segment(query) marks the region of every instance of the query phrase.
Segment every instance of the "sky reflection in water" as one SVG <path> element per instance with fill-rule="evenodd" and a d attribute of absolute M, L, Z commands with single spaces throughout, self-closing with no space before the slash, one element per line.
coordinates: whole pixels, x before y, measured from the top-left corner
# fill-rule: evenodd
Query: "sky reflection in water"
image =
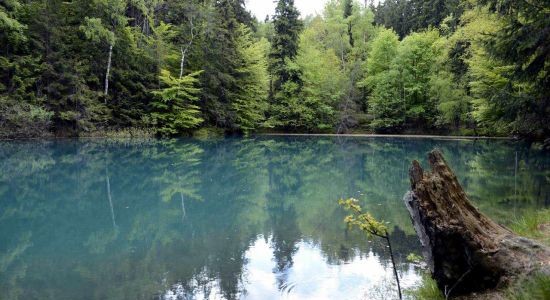
<path fill-rule="evenodd" d="M 395 297 L 390 294 L 395 292 L 395 287 L 393 271 L 386 263 L 382 264 L 379 257 L 372 252 L 363 255 L 355 253 L 352 260 L 342 264 L 332 265 L 328 264 L 323 257 L 319 248 L 312 244 L 302 241 L 297 245 L 298 250 L 294 257 L 295 262 L 292 267 L 281 272 L 276 271 L 271 245 L 263 236 L 259 236 L 253 245 L 246 252 L 246 263 L 242 289 L 246 292 L 239 296 L 244 299 L 387 299 Z M 403 288 L 414 287 L 420 280 L 417 267 L 409 264 L 409 269 L 403 270 L 400 274 L 401 283 Z M 198 292 L 193 295 L 194 299 L 223 299 L 223 295 L 219 287 L 214 282 L 210 287 L 210 293 Z M 186 292 L 181 284 L 176 284 L 163 295 L 163 299 L 169 300 L 176 299 L 186 299 Z"/>

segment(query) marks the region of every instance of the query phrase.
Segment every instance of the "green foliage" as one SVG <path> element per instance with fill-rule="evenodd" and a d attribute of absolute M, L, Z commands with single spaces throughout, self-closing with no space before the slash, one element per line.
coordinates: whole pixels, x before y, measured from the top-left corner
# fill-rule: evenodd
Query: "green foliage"
<path fill-rule="evenodd" d="M 214 10 L 207 12 L 212 20 L 206 25 L 203 46 L 208 44 L 208 51 L 203 52 L 202 63 L 198 65 L 206 71 L 201 78 L 203 89 L 201 105 L 207 122 L 231 132 L 245 133 L 257 129 L 263 122 L 267 108 L 267 100 L 269 81 L 267 70 L 267 42 L 263 39 L 257 40 L 248 26 L 241 22 L 242 12 L 242 3 L 233 1 L 221 1 L 215 5 Z"/>
<path fill-rule="evenodd" d="M 34 137 L 38 137 L 48 135 L 48 131 L 51 124 L 53 113 L 40 106 L 28 103 L 16 101 L 2 97 L 0 97 L 0 138 L 16 138 L 21 136 Z"/>
<path fill-rule="evenodd" d="M 250 29 L 241 24 L 236 42 L 237 46 L 237 53 L 242 59 L 237 69 L 238 75 L 237 83 L 238 89 L 231 104 L 231 110 L 234 115 L 234 121 L 232 122 L 237 129 L 244 132 L 251 131 L 257 129 L 265 118 L 264 114 L 268 107 L 267 101 L 269 80 L 267 70 L 266 54 L 268 50 L 268 42 L 264 39 L 257 41 L 253 39 Z"/>
<path fill-rule="evenodd" d="M 298 106 L 294 108 L 280 107 L 276 101 L 272 107 L 272 116 L 267 124 L 273 126 L 295 131 L 299 130 L 310 132 L 335 132 L 343 133 L 358 125 L 358 119 L 364 118 L 366 110 L 366 96 L 363 89 L 356 84 L 364 77 L 362 67 L 367 59 L 367 49 L 370 41 L 376 31 L 372 24 L 372 12 L 355 3 L 339 1 L 330 1 L 326 5 L 322 16 L 310 17 L 305 21 L 306 26 L 300 37 L 298 54 L 295 60 L 296 66 L 293 61 L 287 61 L 286 67 L 289 75 L 296 84 L 284 86 L 286 92 L 296 89 L 295 95 L 286 96 L 276 95 L 272 97 Z"/>
<path fill-rule="evenodd" d="M 434 126 L 438 114 L 437 109 L 437 104 L 440 100 L 448 102 L 452 100 L 445 97 L 452 92 L 452 84 L 449 80 L 441 81 L 439 58 L 442 54 L 441 39 L 437 31 L 431 30 L 409 35 L 400 43 L 396 34 L 392 30 L 382 29 L 373 41 L 367 64 L 367 78 L 361 83 L 371 89 L 370 106 L 374 119 L 371 125 L 377 132 L 398 131 L 405 125 L 418 128 L 429 128 Z M 451 90 L 444 94 L 443 87 Z"/>
<path fill-rule="evenodd" d="M 419 263 L 423 261 L 423 257 L 417 254 L 413 253 L 409 253 L 406 258 L 408 262 Z"/>
<path fill-rule="evenodd" d="M 297 66 L 301 72 L 301 78 L 303 82 L 303 87 L 301 91 L 299 100 L 296 104 L 300 107 L 299 118 L 302 121 L 301 126 L 308 131 L 317 131 L 328 130 L 334 128 L 337 118 L 337 107 L 343 95 L 341 87 L 345 79 L 343 73 L 340 69 L 340 62 L 332 49 L 319 49 L 316 40 L 318 33 L 318 28 L 314 27 L 310 27 L 301 34 L 300 41 L 300 49 L 296 61 Z M 313 22 L 321 22 L 320 18 Z"/>
<path fill-rule="evenodd" d="M 400 131 L 405 121 L 405 108 L 402 96 L 400 74 L 398 70 L 390 70 L 376 75 L 372 82 L 374 89 L 372 90 L 369 104 L 370 111 L 373 115 L 374 119 L 371 123 L 371 127 L 378 132 L 391 132 Z"/>
<path fill-rule="evenodd" d="M 11 48 L 16 48 L 28 41 L 26 34 L 28 27 L 17 20 L 18 10 L 21 10 L 22 6 L 18 1 L 9 0 L 11 1 L 4 1 L 0 6 L 0 44 L 5 45 L 1 51 Z"/>
<path fill-rule="evenodd" d="M 519 218 L 511 224 L 510 228 L 514 231 L 520 235 L 541 240 L 544 243 L 550 245 L 550 209 L 544 209 L 537 211 L 527 211 Z"/>
<path fill-rule="evenodd" d="M 469 97 L 464 89 L 454 83 L 453 73 L 443 70 L 438 73 L 432 75 L 430 79 L 430 89 L 429 94 L 431 102 L 436 103 L 438 111 L 436 115 L 437 121 L 434 123 L 438 126 L 442 126 L 449 125 L 458 128 L 469 121 L 470 101 Z"/>
<path fill-rule="evenodd" d="M 526 3 L 516 4 L 506 1 L 497 5 L 495 1 L 480 1 L 491 5 L 474 8 L 466 12 L 461 20 L 463 24 L 451 38 L 460 43 L 468 42 L 469 46 L 463 50 L 463 60 L 468 67 L 464 75 L 471 90 L 473 107 L 472 116 L 485 133 L 503 135 L 518 134 L 536 137 L 545 136 L 548 131 L 548 91 L 546 90 L 548 77 L 546 68 L 548 57 L 540 47 L 544 47 L 545 37 L 530 32 L 543 32 L 549 25 L 545 18 L 538 19 L 545 9 Z"/>
<path fill-rule="evenodd" d="M 204 73 L 201 77 L 203 92 L 201 96 L 201 108 L 204 113 L 204 118 L 209 123 L 224 128 L 232 128 L 236 126 L 232 123 L 234 119 L 230 110 L 233 96 L 238 89 L 237 78 L 237 69 L 240 65 L 240 58 L 237 53 L 237 47 L 236 40 L 238 36 L 238 31 L 240 27 L 232 1 L 219 1 L 207 11 L 206 10 L 204 36 L 200 38 L 203 40 L 203 47 L 207 47 L 209 51 L 199 50 L 203 52 L 196 67 L 204 70 Z"/>
<path fill-rule="evenodd" d="M 193 132 L 193 136 L 194 138 L 207 140 L 217 138 L 221 138 L 225 135 L 222 129 L 213 127 L 203 127 Z"/>
<path fill-rule="evenodd" d="M 391 246 L 390 237 L 386 226 L 383 221 L 378 221 L 367 212 L 363 212 L 361 207 L 356 199 L 352 198 L 346 200 L 340 199 L 339 204 L 346 209 L 351 211 L 353 213 L 344 219 L 349 228 L 357 227 L 364 232 L 370 237 L 375 236 L 385 239 L 386 241 L 390 256 L 398 291 L 399 299 L 402 299 L 402 295 L 400 283 L 397 268 L 394 257 L 393 251 Z"/>
<path fill-rule="evenodd" d="M 550 299 L 550 275 L 538 273 L 524 278 L 518 282 L 508 289 L 507 299 L 513 300 L 534 299 Z"/>
<path fill-rule="evenodd" d="M 301 70 L 296 64 L 295 59 L 298 54 L 299 42 L 299 35 L 303 28 L 303 23 L 299 18 L 300 14 L 295 6 L 293 0 L 279 0 L 277 4 L 272 23 L 274 31 L 271 42 L 271 49 L 269 55 L 269 69 L 271 77 L 269 118 L 265 124 L 266 127 L 277 127 L 289 130 L 294 130 L 305 127 L 306 122 L 302 117 L 308 114 L 301 102 L 302 83 Z"/>
<path fill-rule="evenodd" d="M 405 114 L 408 123 L 412 118 L 423 123 L 434 123 L 438 126 L 467 127 L 478 129 L 483 133 L 493 135 L 505 135 L 516 134 L 540 137 L 547 136 L 549 120 L 548 79 L 547 62 L 549 58 L 547 48 L 549 20 L 545 17 L 548 13 L 548 3 L 489 0 L 479 1 L 421 1 L 400 0 L 383 2 L 376 9 L 376 22 L 395 29 L 405 41 L 416 35 L 410 31 L 417 31 L 430 26 L 439 27 L 440 32 L 449 38 L 450 45 L 439 65 L 445 67 L 435 73 L 430 89 L 433 105 L 417 105 L 419 94 L 426 85 L 423 77 L 408 81 L 404 72 L 404 90 L 408 87 L 414 99 Z M 399 64 L 406 70 L 415 65 L 410 60 Z M 414 49 L 406 47 L 405 51 L 414 57 Z M 409 18 L 403 19 L 404 14 Z"/>
<path fill-rule="evenodd" d="M 460 76 L 467 77 L 467 84 L 470 89 L 472 98 L 472 115 L 480 127 L 486 131 L 493 134 L 505 134 L 513 130 L 513 124 L 506 122 L 502 122 L 505 107 L 496 103 L 496 98 L 504 97 L 499 92 L 508 84 L 503 74 L 512 68 L 487 53 L 484 40 L 486 36 L 494 34 L 499 31 L 502 26 L 501 20 L 494 15 L 489 13 L 486 9 L 475 9 L 465 13 L 462 19 L 464 24 L 450 39 L 456 43 L 465 43 L 462 41 L 469 41 L 469 46 L 464 51 L 462 59 L 466 65 L 466 71 Z"/>
<path fill-rule="evenodd" d="M 444 300 L 445 298 L 443 294 L 439 289 L 435 280 L 432 279 L 430 275 L 427 272 L 423 274 L 421 283 L 418 287 L 411 289 L 405 290 L 405 294 L 410 296 L 412 299 L 419 300 Z"/>
<path fill-rule="evenodd" d="M 542 103 L 542 108 L 547 108 L 548 102 L 548 60 L 550 56 L 548 49 L 550 45 L 550 20 L 548 20 L 549 6 L 548 2 L 534 3 L 527 1 L 479 0 L 481 4 L 487 4 L 490 10 L 502 17 L 503 27 L 493 36 L 488 37 L 488 52 L 507 63 L 514 65 L 514 71 L 506 75 L 508 79 L 526 82 L 533 81 L 537 83 L 533 96 L 542 98 L 534 98 Z"/>
<path fill-rule="evenodd" d="M 419 33 L 414 33 L 408 36 L 401 42 L 398 53 L 396 65 L 401 67 L 401 81 L 403 85 L 403 94 L 405 109 L 405 114 L 406 122 L 412 122 L 418 124 L 417 126 L 430 126 L 434 123 L 436 115 L 436 103 L 429 97 L 431 84 L 430 80 L 438 67 L 436 64 L 438 55 L 441 55 L 441 46 L 438 42 L 440 37 L 437 31 L 433 30 L 430 30 Z"/>
<path fill-rule="evenodd" d="M 270 68 L 271 72 L 274 76 L 274 88 L 273 93 L 278 92 L 283 85 L 289 81 L 298 82 L 296 74 L 287 68 L 289 61 L 293 61 L 298 53 L 299 41 L 299 35 L 303 28 L 303 24 L 299 18 L 300 14 L 294 4 L 294 0 L 279 0 L 277 4 L 273 18 L 274 34 L 272 40 L 270 56 Z"/>
<path fill-rule="evenodd" d="M 199 82 L 197 78 L 200 75 L 201 71 L 190 74 L 180 78 L 175 78 L 171 76 L 170 72 L 166 70 L 161 71 L 160 79 L 165 87 L 152 93 L 155 99 L 151 104 L 154 110 L 151 114 L 152 123 L 156 127 L 157 134 L 163 136 L 171 136 L 187 132 L 201 124 L 203 120 L 200 116 L 200 111 L 198 106 L 194 104 L 199 98 L 200 89 L 196 87 Z"/>
<path fill-rule="evenodd" d="M 303 106 L 303 113 L 301 117 L 305 129 L 309 131 L 329 130 L 335 127 L 337 116 L 337 105 L 342 96 L 342 92 L 340 86 L 342 79 L 342 75 L 339 71 L 339 64 L 336 56 L 330 51 L 322 52 L 313 47 L 309 48 L 303 47 L 297 59 L 297 63 L 302 71 L 303 84 L 304 84 L 301 94 L 302 101 L 297 105 Z"/>
<path fill-rule="evenodd" d="M 159 76 L 162 70 L 168 70 L 173 74 L 188 74 L 198 70 L 205 70 L 197 78 L 201 87 L 195 102 L 204 126 L 218 127 L 227 132 L 248 133 L 263 127 L 289 131 L 346 133 L 350 131 L 373 130 L 380 132 L 467 132 L 472 134 L 528 136 L 541 139 L 550 136 L 549 63 L 549 32 L 548 3 L 489 0 L 472 1 L 412 0 L 380 1 L 376 7 L 351 0 L 329 0 L 320 16 L 301 18 L 293 0 L 278 0 L 274 16 L 261 21 L 253 19 L 242 0 L 203 1 L 147 0 L 107 0 L 79 1 L 7 0 L 0 3 L 0 96 L 3 107 L 1 130 L 13 137 L 54 132 L 59 135 L 88 135 L 95 132 L 147 127 L 156 108 L 150 95 L 166 84 Z M 32 117 L 31 111 L 40 111 L 41 118 Z"/>
<path fill-rule="evenodd" d="M 392 30 L 382 29 L 372 42 L 371 49 L 368 56 L 367 67 L 367 78 L 361 83 L 370 89 L 369 108 L 370 113 L 373 114 L 374 119 L 371 125 L 376 131 L 384 131 L 391 130 L 398 127 L 404 123 L 404 102 L 402 97 L 400 77 L 401 73 L 397 70 L 398 66 L 394 65 L 394 61 L 397 57 L 399 44 L 398 37 Z"/>
<path fill-rule="evenodd" d="M 367 212 L 363 212 L 361 207 L 356 199 L 351 198 L 346 200 L 342 199 L 339 200 L 338 203 L 347 210 L 351 210 L 352 214 L 347 216 L 344 221 L 351 228 L 356 227 L 366 233 L 370 236 L 387 237 L 388 235 L 387 228 L 383 221 L 379 221 L 377 220 Z"/>
<path fill-rule="evenodd" d="M 295 131 L 306 127 L 304 116 L 308 117 L 309 113 L 309 109 L 302 104 L 301 93 L 301 85 L 293 81 L 289 81 L 281 85 L 279 91 L 272 96 L 272 103 L 269 110 L 270 117 L 266 122 L 265 126 L 269 128 L 282 128 L 291 131 Z M 292 76 L 297 77 L 300 71 L 298 65 L 294 62 L 288 61 L 285 68 L 289 74 L 296 74 Z"/>
<path fill-rule="evenodd" d="M 110 31 L 110 30 L 103 26 L 101 19 L 97 18 L 90 18 L 86 17 L 84 23 L 80 28 L 84 33 L 87 38 L 95 42 L 105 42 L 111 45 L 115 44 L 115 38 L 114 33 Z"/>
<path fill-rule="evenodd" d="M 402 38 L 413 32 L 420 31 L 432 27 L 438 27 L 446 20 L 450 23 L 453 28 L 457 26 L 458 20 L 463 10 L 463 3 L 459 0 L 427 0 L 423 1 L 409 0 L 391 0 L 386 1 L 380 1 L 375 9 L 376 14 L 375 23 L 394 29 L 399 35 Z"/>
<path fill-rule="evenodd" d="M 397 55 L 397 51 L 399 43 L 398 37 L 393 30 L 381 29 L 376 36 L 376 38 L 372 41 L 371 50 L 369 54 L 369 59 L 367 63 L 367 75 L 372 77 L 389 70 L 394 59 Z M 369 84 L 374 87 L 374 82 Z"/>

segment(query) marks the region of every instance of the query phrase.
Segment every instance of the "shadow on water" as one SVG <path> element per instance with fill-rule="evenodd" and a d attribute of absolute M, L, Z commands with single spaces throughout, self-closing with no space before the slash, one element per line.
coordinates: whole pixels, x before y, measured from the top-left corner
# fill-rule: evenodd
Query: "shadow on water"
<path fill-rule="evenodd" d="M 347 230 L 343 222 L 345 213 L 336 203 L 340 197 L 355 197 L 374 215 L 388 222 L 397 258 L 399 271 L 405 286 L 415 285 L 419 279 L 417 267 L 404 259 L 410 252 L 419 252 L 419 245 L 401 199 L 408 187 L 407 169 L 413 159 L 424 161 L 427 152 L 436 146 L 441 148 L 473 201 L 485 213 L 505 224 L 526 211 L 550 205 L 550 158 L 522 144 L 505 141 L 477 141 L 421 140 L 386 138 L 283 137 L 261 137 L 253 139 L 190 140 L 135 140 L 0 142 L 0 294 L 7 299 L 186 299 L 219 298 L 280 299 L 387 298 L 394 294 L 391 266 L 385 245 L 376 240 L 369 241 L 359 232 Z"/>

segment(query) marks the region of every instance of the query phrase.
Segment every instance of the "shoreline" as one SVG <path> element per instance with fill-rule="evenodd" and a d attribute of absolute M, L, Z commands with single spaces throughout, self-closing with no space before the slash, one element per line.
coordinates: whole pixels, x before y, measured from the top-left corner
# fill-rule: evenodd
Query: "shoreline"
<path fill-rule="evenodd" d="M 354 137 L 377 138 L 400 138 L 423 139 L 435 139 L 464 140 L 482 140 L 480 139 L 489 140 L 519 140 L 518 138 L 510 137 L 502 137 L 480 136 L 469 136 L 437 135 L 431 135 L 421 134 L 417 135 L 411 134 L 398 134 L 394 135 L 390 134 L 366 134 L 361 133 L 343 134 L 320 134 L 298 133 L 258 133 L 253 136 L 307 136 L 330 137 Z"/>
<path fill-rule="evenodd" d="M 281 137 L 285 136 L 292 137 L 351 137 L 376 138 L 391 138 L 414 139 L 427 139 L 450 140 L 512 140 L 516 141 L 521 139 L 514 137 L 502 137 L 480 136 L 455 136 L 451 135 L 407 134 L 374 134 L 362 133 L 340 134 L 303 133 L 255 133 L 250 135 L 251 137 L 272 136 Z M 155 139 L 162 140 L 163 138 L 152 137 L 148 136 L 130 136 L 88 136 L 76 137 L 54 136 L 45 137 L 11 138 L 0 138 L 0 142 L 11 141 L 44 141 L 67 140 L 79 140 L 102 139 Z M 181 136 L 179 137 L 173 137 L 174 139 L 183 138 L 197 138 L 192 136 L 188 137 Z"/>

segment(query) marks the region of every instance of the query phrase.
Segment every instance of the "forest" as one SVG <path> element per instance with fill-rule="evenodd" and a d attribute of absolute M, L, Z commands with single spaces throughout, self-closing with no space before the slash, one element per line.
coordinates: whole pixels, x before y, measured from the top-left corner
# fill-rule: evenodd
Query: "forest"
<path fill-rule="evenodd" d="M 274 14 L 259 21 L 248 12 L 244 0 L 2 0 L 0 7 L 0 138 L 59 136 L 83 136 L 126 130 L 165 137 L 191 134 L 203 128 L 236 135 L 258 132 L 337 133 L 428 133 L 462 135 L 513 136 L 541 139 L 550 138 L 550 2 L 546 0 L 423 0 L 392 0 L 380 1 L 330 0 L 319 16 L 301 16 L 292 0 L 279 0 Z"/>

